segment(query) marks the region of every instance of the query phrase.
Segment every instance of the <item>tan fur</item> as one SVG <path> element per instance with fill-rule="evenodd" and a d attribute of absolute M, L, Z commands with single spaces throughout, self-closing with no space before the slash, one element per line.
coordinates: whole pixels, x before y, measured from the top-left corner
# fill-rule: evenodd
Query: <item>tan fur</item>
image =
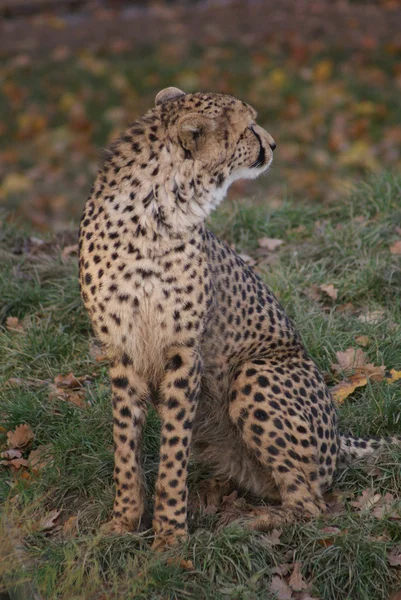
<path fill-rule="evenodd" d="M 271 291 L 234 251 L 205 229 L 204 220 L 223 198 L 230 184 L 241 177 L 255 178 L 269 167 L 275 145 L 270 135 L 255 123 L 256 113 L 250 106 L 230 96 L 215 94 L 185 94 L 173 87 L 158 93 L 155 108 L 132 124 L 108 152 L 86 205 L 80 228 L 80 279 L 82 296 L 96 333 L 109 352 L 113 401 L 116 495 L 112 520 L 108 528 L 117 531 L 136 529 L 145 507 L 141 461 L 142 435 L 148 403 L 154 399 L 162 422 L 159 472 L 156 485 L 154 517 L 155 547 L 160 548 L 186 535 L 187 492 L 186 479 L 190 447 L 222 480 L 230 480 L 264 498 L 281 499 L 282 506 L 255 515 L 253 526 L 263 528 L 318 514 L 322 507 L 321 492 L 332 480 L 340 447 L 336 413 L 322 377 L 307 354 L 297 332 Z M 367 441 L 354 443 L 365 452 Z"/>

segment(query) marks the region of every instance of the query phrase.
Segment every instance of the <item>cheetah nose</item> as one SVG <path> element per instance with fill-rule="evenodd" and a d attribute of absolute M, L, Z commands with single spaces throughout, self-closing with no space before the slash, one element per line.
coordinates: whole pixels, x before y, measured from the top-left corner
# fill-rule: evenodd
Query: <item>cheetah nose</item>
<path fill-rule="evenodd" d="M 271 143 L 269 143 L 269 145 L 272 151 L 274 151 L 276 147 L 276 143 L 274 141 Z"/>

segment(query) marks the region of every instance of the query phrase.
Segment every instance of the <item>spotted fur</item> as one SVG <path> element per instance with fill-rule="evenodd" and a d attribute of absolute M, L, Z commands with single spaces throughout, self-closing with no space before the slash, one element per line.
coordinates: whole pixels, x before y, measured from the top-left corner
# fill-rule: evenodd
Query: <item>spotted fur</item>
<path fill-rule="evenodd" d="M 197 93 L 188 95 L 173 87 L 158 93 L 155 108 L 133 123 L 108 151 L 86 205 L 80 228 L 80 280 L 82 296 L 96 333 L 109 353 L 113 403 L 116 495 L 110 529 L 117 531 L 133 530 L 140 522 L 144 508 L 142 465 L 142 434 L 149 402 L 154 402 L 161 419 L 160 465 L 156 484 L 154 515 L 155 547 L 162 547 L 187 534 L 187 466 L 190 448 L 221 478 L 231 480 L 263 498 L 281 500 L 281 504 L 254 518 L 253 527 L 268 528 L 299 518 L 318 515 L 323 508 L 322 493 L 331 483 L 340 453 L 343 457 L 371 453 L 381 442 L 340 437 L 334 405 L 319 370 L 308 355 L 297 332 L 272 292 L 232 249 L 205 228 L 205 219 L 223 198 L 230 184 L 238 178 L 254 178 L 267 169 L 276 145 L 270 135 L 255 123 L 256 112 L 248 105 L 228 95 Z"/>

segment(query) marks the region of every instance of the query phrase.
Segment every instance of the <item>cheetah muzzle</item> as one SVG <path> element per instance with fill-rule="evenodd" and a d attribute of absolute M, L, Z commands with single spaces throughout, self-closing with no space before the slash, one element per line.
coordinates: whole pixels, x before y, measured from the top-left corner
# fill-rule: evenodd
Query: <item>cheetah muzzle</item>
<path fill-rule="evenodd" d="M 240 178 L 255 178 L 269 167 L 275 145 L 271 136 L 255 122 L 256 112 L 248 105 L 228 95 L 205 93 L 187 94 L 173 87 L 158 93 L 155 107 L 128 127 L 124 134 L 112 145 L 101 166 L 84 211 L 80 231 L 80 280 L 82 297 L 96 333 L 109 354 L 112 391 L 116 497 L 109 530 L 120 532 L 137 529 L 145 508 L 141 453 L 143 428 L 152 391 L 157 390 L 156 408 L 161 420 L 160 460 L 155 494 L 154 515 L 155 548 L 162 548 L 187 535 L 187 466 L 190 449 L 223 481 L 230 481 L 265 499 L 279 500 L 281 504 L 255 513 L 251 526 L 262 530 L 319 514 L 324 508 L 322 492 L 331 484 L 339 457 L 368 455 L 381 445 L 381 441 L 363 440 L 338 434 L 336 410 L 319 370 L 306 352 L 298 332 L 271 291 L 234 251 L 205 228 L 205 219 L 223 199 L 230 184 Z"/>

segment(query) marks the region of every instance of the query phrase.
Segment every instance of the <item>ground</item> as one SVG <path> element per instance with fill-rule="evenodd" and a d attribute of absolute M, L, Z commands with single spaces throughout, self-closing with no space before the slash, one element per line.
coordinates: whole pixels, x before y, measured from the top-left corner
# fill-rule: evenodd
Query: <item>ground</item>
<path fill-rule="evenodd" d="M 1 277 L 2 317 L 6 326 L 1 333 L 2 375 L 7 384 L 2 387 L 0 405 L 3 449 L 7 434 L 22 423 L 31 426 L 35 439 L 21 444 L 22 457 L 28 457 L 32 449 L 42 448 L 42 465 L 1 468 L 1 492 L 7 519 L 16 519 L 28 553 L 33 562 L 32 577 L 46 598 L 121 598 L 133 593 L 135 598 L 266 598 L 267 590 L 285 585 L 297 562 L 313 597 L 365 599 L 389 597 L 400 585 L 399 550 L 401 542 L 399 497 L 401 491 L 400 452 L 395 450 L 372 467 L 360 465 L 341 472 L 330 498 L 331 512 L 325 519 L 285 528 L 276 537 L 250 533 L 236 523 L 220 528 L 242 506 L 229 497 L 222 515 L 209 508 L 206 514 L 190 518 L 191 539 L 178 551 L 159 556 L 151 552 L 151 531 L 115 539 L 94 533 L 100 521 L 107 518 L 113 502 L 110 392 L 106 365 L 94 348 L 91 330 L 78 295 L 76 257 L 68 252 L 75 233 L 42 242 L 32 232 L 6 225 L 1 234 L 1 253 L 7 267 Z M 355 339 L 363 335 L 369 362 L 389 368 L 400 368 L 401 318 L 398 298 L 401 291 L 400 258 L 389 250 L 400 237 L 401 179 L 386 174 L 363 185 L 336 207 L 301 206 L 291 201 L 279 209 L 269 209 L 267 204 L 250 205 L 246 200 L 223 206 L 210 225 L 241 252 L 258 257 L 256 268 L 275 291 L 300 328 L 303 339 L 332 386 L 345 374 L 334 375 L 335 352 L 358 346 Z M 400 434 L 400 384 L 372 380 L 352 394 L 340 408 L 341 429 L 362 435 Z M 145 468 L 150 497 L 157 466 L 158 426 L 154 413 L 149 414 L 145 440 Z M 192 463 L 189 483 L 192 490 L 209 474 Z M 284 243 L 274 252 L 257 248 L 259 238 L 281 239 Z M 337 300 L 316 292 L 316 286 L 331 284 L 338 290 Z M 289 587 L 290 598 L 303 597 Z M 5 321 L 11 315 L 19 320 Z"/>
<path fill-rule="evenodd" d="M 325 519 L 289 527 L 270 535 L 249 533 L 237 523 L 221 526 L 240 514 L 245 501 L 228 495 L 221 514 L 211 504 L 205 514 L 190 518 L 190 540 L 178 551 L 155 556 L 150 531 L 115 539 L 94 533 L 111 512 L 114 491 L 110 393 L 107 366 L 94 342 L 90 326 L 79 297 L 76 260 L 77 222 L 93 180 L 100 151 L 125 125 L 152 105 L 156 91 L 173 84 L 188 91 L 201 89 L 233 93 L 257 107 L 260 121 L 278 142 L 272 172 L 259 183 L 237 185 L 212 219 L 211 228 L 256 267 L 298 325 L 305 344 L 332 386 L 353 375 L 335 367 L 338 352 L 359 349 L 374 366 L 400 370 L 401 324 L 400 299 L 401 289 L 401 178 L 392 174 L 401 167 L 400 44 L 386 32 L 384 21 L 392 21 L 392 2 L 380 19 L 359 3 L 341 3 L 349 29 L 346 51 L 335 44 L 338 21 L 322 18 L 333 31 L 281 28 L 267 39 L 260 36 L 224 40 L 222 34 L 207 30 L 208 44 L 191 43 L 190 36 L 178 35 L 173 22 L 167 40 L 147 47 L 127 44 L 127 38 L 104 38 L 97 51 L 61 44 L 45 56 L 28 47 L 8 57 L 3 51 L 0 67 L 0 217 L 3 223 L 0 235 L 0 377 L 0 453 L 12 447 L 14 455 L 1 455 L 0 494 L 3 505 L 3 523 L 15 523 L 31 563 L 29 574 L 45 598 L 81 600 L 110 598 L 243 600 L 311 597 L 323 599 L 381 600 L 401 589 L 400 451 L 388 453 L 375 465 L 350 467 L 340 473 L 329 501 L 330 511 Z M 339 407 L 341 429 L 360 435 L 401 434 L 401 385 L 376 376 L 355 390 Z M 149 414 L 145 439 L 145 468 L 150 498 L 157 469 L 158 423 L 154 413 Z M 210 473 L 192 463 L 189 480 L 191 491 Z M 57 19 L 48 20 L 54 39 L 68 38 Z M 0 564 L 0 573 L 9 572 L 16 564 L 14 554 Z M 19 38 L 7 28 L 10 43 Z"/>

